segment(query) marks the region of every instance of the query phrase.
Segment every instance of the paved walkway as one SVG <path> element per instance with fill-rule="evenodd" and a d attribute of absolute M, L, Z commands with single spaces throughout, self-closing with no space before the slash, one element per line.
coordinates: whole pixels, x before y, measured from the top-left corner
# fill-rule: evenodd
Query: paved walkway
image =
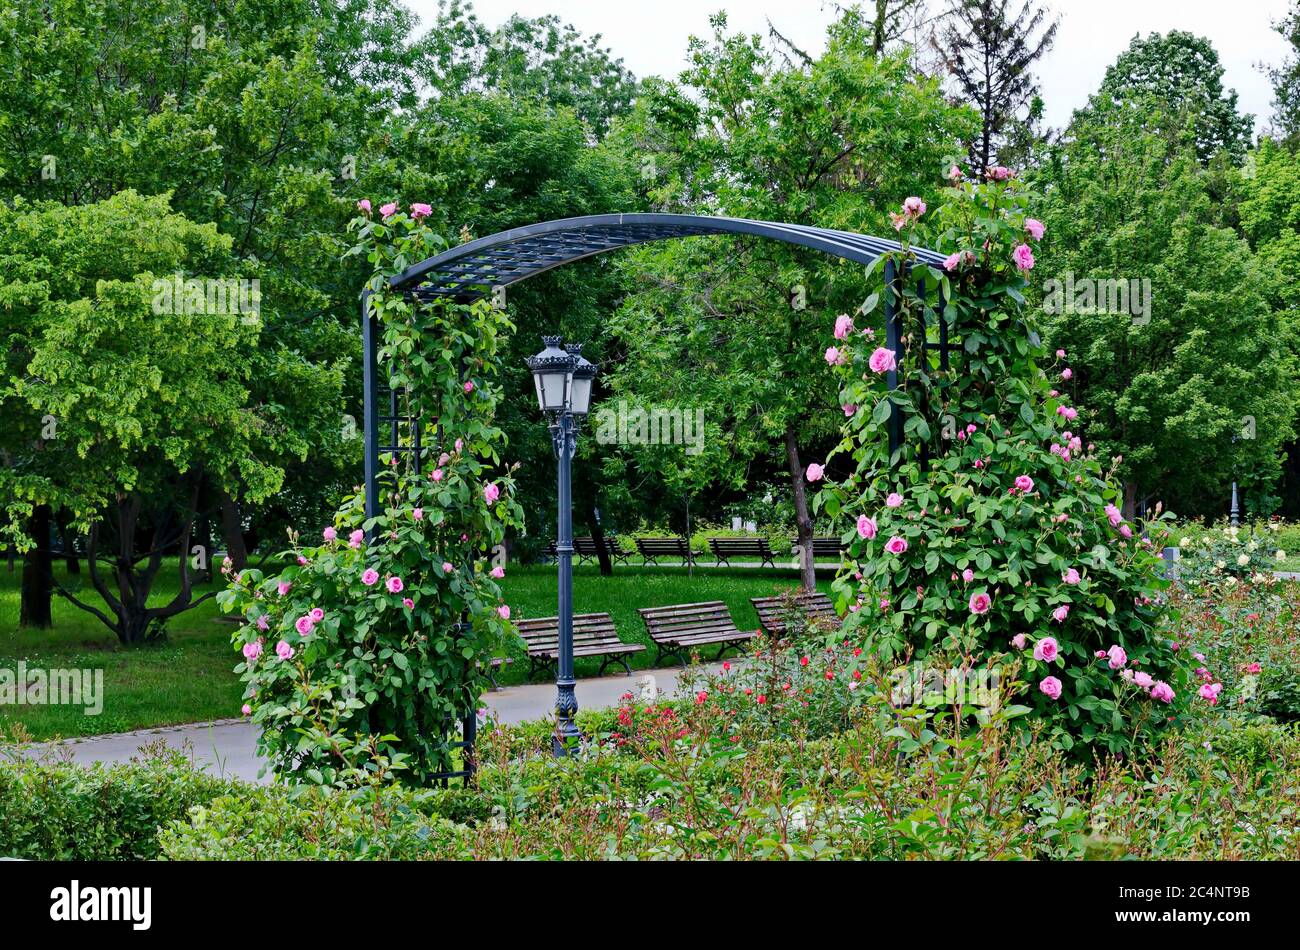
<path fill-rule="evenodd" d="M 181 725 L 62 741 L 54 748 L 41 747 L 39 754 L 50 751 L 60 756 L 69 754 L 73 761 L 84 764 L 95 762 L 117 763 L 129 761 L 143 746 L 160 742 L 186 752 L 196 764 L 218 775 L 256 781 L 263 762 L 256 755 L 256 729 L 248 721 L 235 719 Z M 639 696 L 663 695 L 670 696 L 676 693 L 680 668 L 637 670 L 632 677 L 621 675 L 579 680 L 575 688 L 580 708 L 605 708 L 617 705 L 622 695 L 629 690 Z M 485 695 L 485 704 L 498 721 L 509 724 L 550 717 L 555 699 L 554 682 L 507 687 Z"/>

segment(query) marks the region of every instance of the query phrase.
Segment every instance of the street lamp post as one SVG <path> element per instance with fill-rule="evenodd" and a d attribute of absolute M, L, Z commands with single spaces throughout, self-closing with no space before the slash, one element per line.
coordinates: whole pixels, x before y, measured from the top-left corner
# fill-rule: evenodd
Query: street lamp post
<path fill-rule="evenodd" d="M 576 725 L 577 703 L 575 691 L 573 646 L 571 461 L 575 453 L 578 430 L 589 409 L 592 385 L 596 372 L 595 366 L 581 356 L 581 344 L 563 346 L 560 336 L 543 336 L 545 349 L 527 361 L 533 374 L 540 408 L 547 419 L 557 461 L 558 508 L 556 549 L 558 565 L 558 644 L 556 722 L 553 751 L 556 756 L 565 756 L 582 738 Z"/>

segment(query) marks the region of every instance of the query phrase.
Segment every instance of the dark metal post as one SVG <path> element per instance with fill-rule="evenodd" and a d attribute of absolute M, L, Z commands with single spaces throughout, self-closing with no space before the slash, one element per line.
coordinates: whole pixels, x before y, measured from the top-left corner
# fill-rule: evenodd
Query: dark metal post
<path fill-rule="evenodd" d="M 560 413 L 551 429 L 557 460 L 558 498 L 557 551 L 558 571 L 558 646 L 556 714 L 556 725 L 552 751 L 557 756 L 566 756 L 581 738 L 575 719 L 578 709 L 575 691 L 573 637 L 572 559 L 574 549 L 572 539 L 571 461 L 576 448 L 576 425 L 572 414 L 566 409 Z"/>
<path fill-rule="evenodd" d="M 364 402 L 363 420 L 364 440 L 365 510 L 367 519 L 377 516 L 379 511 L 378 487 L 377 483 L 379 444 L 379 393 L 377 351 L 378 322 L 370 312 L 369 307 L 370 289 L 362 293 L 360 302 L 363 343 L 363 380 Z"/>
<path fill-rule="evenodd" d="M 886 260 L 884 264 L 884 286 L 886 347 L 893 352 L 896 366 L 902 362 L 900 302 L 897 298 L 897 287 L 895 267 L 893 260 Z M 889 421 L 889 446 L 891 459 L 901 446 L 903 438 L 902 423 L 902 412 L 891 403 Z M 898 387 L 898 369 L 887 371 L 886 379 L 888 392 L 893 393 Z"/>

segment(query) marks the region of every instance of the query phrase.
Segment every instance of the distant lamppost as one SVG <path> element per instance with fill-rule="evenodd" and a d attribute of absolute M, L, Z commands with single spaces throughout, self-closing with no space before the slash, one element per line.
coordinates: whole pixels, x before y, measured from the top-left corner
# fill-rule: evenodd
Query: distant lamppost
<path fill-rule="evenodd" d="M 596 367 L 581 356 L 581 344 L 563 345 L 560 336 L 543 336 L 545 348 L 526 362 L 534 377 L 539 406 L 547 420 L 557 461 L 558 513 L 556 549 L 558 564 L 558 642 L 556 717 L 553 753 L 564 757 L 581 737 L 575 721 L 578 707 L 575 692 L 573 645 L 571 461 L 575 453 L 578 428 L 588 413 Z"/>
<path fill-rule="evenodd" d="M 1235 527 L 1239 525 L 1240 517 L 1240 513 L 1238 493 L 1238 487 L 1236 479 L 1236 454 L 1234 447 L 1233 455 L 1233 479 L 1231 485 L 1231 492 L 1229 518 L 1231 526 Z M 1238 435 L 1232 435 L 1231 442 L 1235 448 L 1238 439 Z"/>

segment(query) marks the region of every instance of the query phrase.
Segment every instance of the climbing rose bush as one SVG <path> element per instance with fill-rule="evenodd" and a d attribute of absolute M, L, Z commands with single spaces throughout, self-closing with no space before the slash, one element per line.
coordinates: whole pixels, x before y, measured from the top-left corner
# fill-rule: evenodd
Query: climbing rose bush
<path fill-rule="evenodd" d="M 383 330 L 378 362 L 401 397 L 401 414 L 426 421 L 420 449 L 381 458 L 381 513 L 366 519 L 363 490 L 345 500 L 330 524 L 312 530 L 310 542 L 294 531 L 286 569 L 273 576 L 249 569 L 232 576 L 220 603 L 246 621 L 233 636 L 245 689 L 243 712 L 262 729 L 258 750 L 283 778 L 325 784 L 379 783 L 393 779 L 421 785 L 457 764 L 451 745 L 459 720 L 477 713 L 491 658 L 502 653 L 511 614 L 496 582 L 505 572 L 487 561 L 510 526 L 523 523 L 510 472 L 502 467 L 503 436 L 492 420 L 502 391 L 496 382 L 499 342 L 511 328 L 505 313 L 486 304 L 415 303 L 389 291 L 388 277 L 435 252 L 443 243 L 420 222 L 427 215 L 417 203 L 409 216 L 390 203 L 376 220 L 363 202 L 353 254 L 365 254 L 373 266 L 369 303 Z"/>
<path fill-rule="evenodd" d="M 1021 296 L 1045 228 L 1026 214 L 1027 194 L 1006 169 L 990 169 L 979 182 L 953 175 L 943 205 L 930 214 L 906 203 L 895 219 L 902 241 L 888 258 L 907 279 L 868 298 L 856 320 L 835 322 L 836 354 L 829 361 L 842 380 L 844 438 L 816 474 L 826 482 L 816 501 L 819 510 L 844 520 L 852 552 L 834 586 L 849 627 L 882 660 L 1004 665 L 1025 682 L 1024 705 L 1048 724 L 1045 734 L 1065 750 L 1120 752 L 1177 721 L 1195 692 L 1178 651 L 1176 619 L 1167 609 L 1161 560 L 1144 534 L 1149 527 L 1124 517 L 1113 473 L 1087 443 L 1086 418 L 1054 387 L 1071 373 L 1066 352 L 1045 349 Z M 897 351 L 884 345 L 882 330 L 871 325 L 891 291 L 901 311 L 902 331 Z M 949 254 L 941 268 L 921 264 L 910 249 L 923 240 Z M 921 344 L 939 342 L 940 320 L 957 349 L 946 368 L 936 351 Z M 888 430 L 894 414 L 902 421 L 902 444 L 891 458 Z M 898 389 L 889 393 L 886 373 L 898 369 Z"/>

